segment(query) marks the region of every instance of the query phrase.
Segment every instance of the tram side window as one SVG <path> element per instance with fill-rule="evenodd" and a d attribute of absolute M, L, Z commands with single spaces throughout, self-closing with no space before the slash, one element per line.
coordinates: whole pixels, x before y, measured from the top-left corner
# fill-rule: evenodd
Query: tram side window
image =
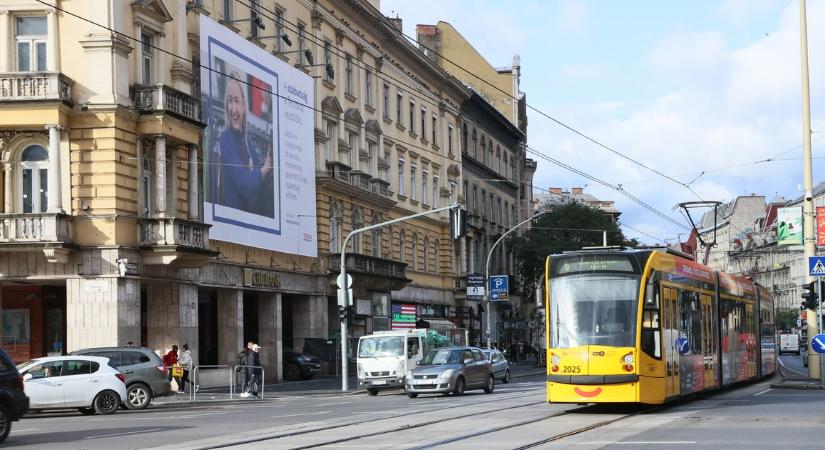
<path fill-rule="evenodd" d="M 661 344 L 659 317 L 659 284 L 651 282 L 647 284 L 645 298 L 642 321 L 641 347 L 645 353 L 657 359 L 661 359 Z"/>

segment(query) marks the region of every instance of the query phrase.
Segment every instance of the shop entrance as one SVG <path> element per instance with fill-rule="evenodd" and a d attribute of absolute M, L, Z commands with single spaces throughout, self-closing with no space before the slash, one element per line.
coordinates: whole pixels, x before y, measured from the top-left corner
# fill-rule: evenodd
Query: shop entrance
<path fill-rule="evenodd" d="M 43 356 L 64 354 L 66 338 L 66 286 L 36 285 L 19 285 L 3 285 L 2 290 L 2 347 L 16 363 Z"/>

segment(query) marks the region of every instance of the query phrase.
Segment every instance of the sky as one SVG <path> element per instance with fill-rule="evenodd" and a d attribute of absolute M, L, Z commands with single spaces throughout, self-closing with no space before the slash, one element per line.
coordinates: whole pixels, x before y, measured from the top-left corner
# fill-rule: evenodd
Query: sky
<path fill-rule="evenodd" d="M 767 202 L 779 196 L 792 200 L 803 193 L 803 149 L 799 2 L 766 0 L 669 1 L 487 0 L 380 0 L 383 14 L 402 18 L 405 35 L 415 37 L 415 24 L 451 23 L 495 67 L 511 65 L 514 53 L 521 56 L 521 90 L 528 95 L 528 147 L 624 191 L 677 223 L 672 223 L 620 192 L 527 152 L 539 164 L 533 183 L 537 189 L 582 187 L 597 198 L 616 202 L 625 236 L 638 238 L 644 244 L 672 243 L 689 238 L 690 226 L 676 204 L 698 200 L 729 202 L 740 195 L 764 195 Z M 814 185 L 825 177 L 825 0 L 808 0 L 807 11 Z M 552 121 L 537 110 L 613 150 L 602 147 Z"/>

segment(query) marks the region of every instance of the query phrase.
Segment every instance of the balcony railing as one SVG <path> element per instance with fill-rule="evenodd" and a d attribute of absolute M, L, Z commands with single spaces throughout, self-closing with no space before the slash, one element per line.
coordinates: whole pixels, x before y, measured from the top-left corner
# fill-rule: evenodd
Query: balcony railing
<path fill-rule="evenodd" d="M 406 264 L 392 260 L 360 254 L 348 254 L 346 256 L 346 265 L 347 269 L 352 271 L 393 278 L 405 279 Z M 337 272 L 341 262 L 340 258 L 341 254 L 329 254 L 329 261 L 330 267 L 333 272 Z"/>
<path fill-rule="evenodd" d="M 0 243 L 72 243 L 72 227 L 71 216 L 54 213 L 39 213 L 35 214 L 0 214 Z"/>
<path fill-rule="evenodd" d="M 208 230 L 210 225 L 204 223 L 175 218 L 151 218 L 141 220 L 141 246 L 173 246 L 186 247 L 199 250 L 208 250 L 209 241 Z"/>
<path fill-rule="evenodd" d="M 12 72 L 10 73 L 0 73 L 0 101 L 26 101 L 49 100 L 71 102 L 71 90 L 72 80 L 60 72 Z"/>
<path fill-rule="evenodd" d="M 201 112 L 200 101 L 196 98 L 190 95 L 166 85 L 160 84 L 156 85 L 135 85 L 131 87 L 133 104 L 141 113 L 165 112 L 190 121 L 201 123 Z"/>

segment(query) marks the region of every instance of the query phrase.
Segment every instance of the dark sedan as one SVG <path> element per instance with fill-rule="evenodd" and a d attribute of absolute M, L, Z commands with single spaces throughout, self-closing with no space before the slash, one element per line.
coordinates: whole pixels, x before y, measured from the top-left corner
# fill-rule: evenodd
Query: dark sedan
<path fill-rule="evenodd" d="M 495 382 L 490 361 L 485 357 L 480 349 L 472 347 L 447 347 L 429 351 L 416 368 L 406 373 L 405 382 L 407 395 L 411 398 L 415 398 L 421 393 L 440 393 L 445 394 L 452 393 L 457 396 L 462 395 L 466 389 L 483 389 L 485 393 L 493 393 Z"/>
<path fill-rule="evenodd" d="M 299 380 L 308 380 L 312 378 L 321 371 L 321 366 L 320 359 L 317 357 L 291 351 L 283 351 L 283 373 L 285 379 L 294 381 Z"/>
<path fill-rule="evenodd" d="M 4 441 L 8 435 L 11 429 L 11 422 L 19 420 L 22 415 L 26 413 L 29 407 L 29 400 L 24 391 L 24 382 L 13 362 L 5 352 L 0 348 L 0 442 Z"/>

